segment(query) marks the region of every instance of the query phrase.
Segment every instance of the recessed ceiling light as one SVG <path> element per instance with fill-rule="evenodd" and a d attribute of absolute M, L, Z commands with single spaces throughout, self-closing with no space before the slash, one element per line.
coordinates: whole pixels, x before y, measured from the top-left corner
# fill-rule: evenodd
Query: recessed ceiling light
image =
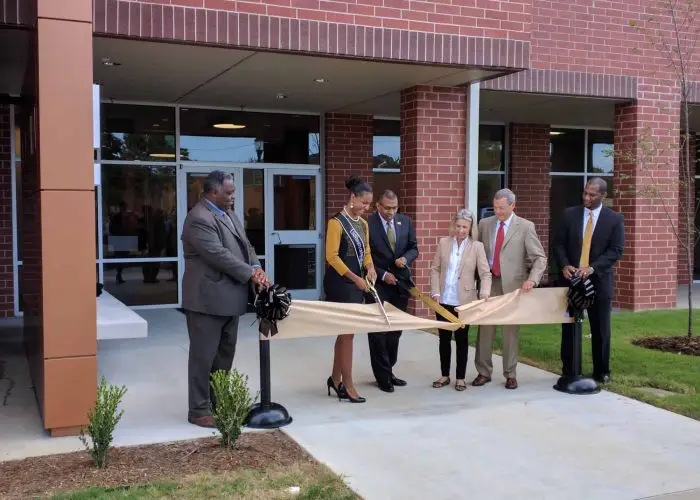
<path fill-rule="evenodd" d="M 121 63 L 113 61 L 108 57 L 103 57 L 102 60 L 101 59 L 103 65 L 108 66 L 119 66 L 122 64 Z"/>
<path fill-rule="evenodd" d="M 280 100 L 285 99 L 288 97 L 288 96 L 282 93 L 278 93 L 276 96 L 276 98 Z"/>
<path fill-rule="evenodd" d="M 160 127 L 160 124 L 156 123 L 155 124 L 154 122 L 153 127 Z"/>
<path fill-rule="evenodd" d="M 152 153 L 148 156 L 155 158 L 174 158 L 177 156 L 173 153 Z"/>
<path fill-rule="evenodd" d="M 324 78 L 316 78 L 315 77 L 314 82 L 321 84 L 325 83 L 329 83 L 329 80 L 328 80 Z"/>
<path fill-rule="evenodd" d="M 230 130 L 235 129 L 242 129 L 246 127 L 246 126 L 241 124 L 225 123 L 218 123 L 213 125 L 214 128 L 221 129 L 226 129 Z"/>

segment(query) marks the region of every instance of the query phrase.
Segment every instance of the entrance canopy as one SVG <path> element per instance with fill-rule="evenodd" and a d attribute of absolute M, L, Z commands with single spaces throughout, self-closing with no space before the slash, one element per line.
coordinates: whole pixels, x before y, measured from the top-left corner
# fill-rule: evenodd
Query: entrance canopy
<path fill-rule="evenodd" d="M 101 84 L 103 98 L 117 100 L 163 102 L 191 105 L 317 113 L 329 112 L 360 113 L 399 117 L 399 94 L 402 89 L 417 85 L 457 86 L 502 75 L 503 71 L 431 65 L 409 64 L 300 55 L 95 37 L 94 42 L 94 68 L 95 82 Z"/>

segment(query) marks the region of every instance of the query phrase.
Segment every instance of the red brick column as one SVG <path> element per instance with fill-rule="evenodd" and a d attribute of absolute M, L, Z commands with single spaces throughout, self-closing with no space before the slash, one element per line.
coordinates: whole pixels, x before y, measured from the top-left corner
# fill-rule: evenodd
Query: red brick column
<path fill-rule="evenodd" d="M 400 196 L 402 211 L 412 218 L 415 224 L 420 255 L 414 266 L 413 272 L 416 283 L 423 292 L 429 292 L 429 268 L 439 238 L 448 235 L 449 223 L 453 213 L 465 205 L 466 137 L 466 91 L 462 89 L 424 86 L 417 86 L 401 91 L 401 164 L 403 180 Z M 429 316 L 428 309 L 413 302 L 410 307 L 413 313 L 422 316 Z"/>
<path fill-rule="evenodd" d="M 372 182 L 373 126 L 373 117 L 368 115 L 344 114 L 333 113 L 325 115 L 325 191 L 326 219 L 341 209 L 348 199 L 348 192 L 345 187 L 345 182 L 349 176 L 354 174 L 362 177 L 368 182 Z"/>
<path fill-rule="evenodd" d="M 685 158 L 684 148 L 682 146 L 679 152 L 679 163 L 680 167 L 679 178 L 679 213 L 678 228 L 682 238 L 687 237 L 688 226 L 686 222 L 686 217 L 684 211 L 687 207 L 690 211 L 692 221 L 689 228 L 692 232 L 696 230 L 694 222 L 696 202 L 695 197 L 695 176 L 696 154 L 696 139 L 695 134 L 691 133 L 688 137 L 690 148 L 690 155 L 691 167 L 689 172 L 684 168 Z M 687 284 L 692 281 L 693 271 L 693 259 L 689 268 L 685 250 L 679 240 L 678 249 L 678 284 Z M 689 199 L 687 193 L 688 183 L 693 194 Z M 691 260 L 694 256 L 694 248 L 691 248 Z M 687 180 L 685 177 L 687 172 L 690 174 Z M 683 134 L 681 134 L 681 140 L 683 140 Z"/>
<path fill-rule="evenodd" d="M 614 307 L 632 310 L 671 308 L 676 306 L 677 276 L 677 240 L 668 222 L 666 212 L 675 221 L 678 216 L 678 150 L 680 110 L 678 90 L 672 81 L 664 82 L 640 82 L 638 89 L 640 98 L 633 103 L 615 105 L 615 187 L 618 192 L 614 200 L 615 208 L 625 215 L 625 254 L 616 271 Z M 639 194 L 650 187 L 659 191 L 662 197 Z M 640 161 L 647 146 L 653 146 L 654 154 L 649 158 Z"/>
<path fill-rule="evenodd" d="M 8 317 L 14 314 L 13 258 L 12 241 L 12 193 L 11 172 L 12 166 L 11 159 L 12 151 L 11 147 L 15 132 L 11 129 L 10 116 L 10 105 L 0 105 L 0 317 Z"/>
<path fill-rule="evenodd" d="M 551 178 L 550 143 L 549 126 L 533 124 L 512 124 L 510 128 L 510 140 L 509 187 L 516 195 L 516 211 L 517 215 L 533 222 L 541 242 L 547 254 L 549 246 L 550 220 L 550 192 Z"/>

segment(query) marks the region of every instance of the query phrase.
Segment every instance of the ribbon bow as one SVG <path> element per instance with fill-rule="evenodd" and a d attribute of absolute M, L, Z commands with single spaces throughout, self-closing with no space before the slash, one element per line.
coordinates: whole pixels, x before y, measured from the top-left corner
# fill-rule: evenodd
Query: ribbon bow
<path fill-rule="evenodd" d="M 582 279 L 575 275 L 570 281 L 569 290 L 567 294 L 568 300 L 568 310 L 570 315 L 577 319 L 581 319 L 583 316 L 583 311 L 589 308 L 593 303 L 595 299 L 595 289 L 593 284 L 589 278 Z"/>
<path fill-rule="evenodd" d="M 288 316 L 291 304 L 291 297 L 286 288 L 276 284 L 270 286 L 261 290 L 256 296 L 254 303 L 256 315 L 260 322 L 258 331 L 266 337 L 274 336 L 278 333 L 277 322 Z"/>

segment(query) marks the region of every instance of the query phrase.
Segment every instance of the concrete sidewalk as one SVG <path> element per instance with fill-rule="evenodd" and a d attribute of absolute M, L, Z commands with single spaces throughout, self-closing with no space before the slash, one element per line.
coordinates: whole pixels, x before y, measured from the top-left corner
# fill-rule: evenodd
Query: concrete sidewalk
<path fill-rule="evenodd" d="M 566 396 L 551 389 L 557 376 L 528 366 L 519 365 L 519 390 L 506 391 L 500 373 L 500 358 L 493 359 L 496 370 L 493 383 L 458 394 L 452 387 L 434 389 L 429 385 L 440 374 L 436 338 L 424 333 L 407 333 L 403 335 L 396 374 L 410 383 L 392 394 L 381 393 L 372 383 L 366 335 L 355 337 L 355 379 L 361 394 L 369 399 L 366 404 L 351 404 L 326 395 L 325 383 L 332 361 L 334 337 L 271 342 L 273 400 L 287 406 L 295 421 L 284 430 L 320 460 L 345 477 L 349 485 L 367 500 L 409 499 L 557 499 L 633 500 L 700 488 L 700 422 L 606 392 L 593 396 Z M 212 433 L 186 423 L 187 338 L 183 315 L 173 310 L 139 311 L 150 323 L 149 339 L 104 341 L 99 344 L 99 368 L 112 384 L 125 384 L 129 388 L 123 406 L 126 414 L 115 435 L 117 446 L 203 437 Z M 76 438 L 46 439 L 31 397 L 27 395 L 29 383 L 25 377 L 14 387 L 8 408 L 0 408 L 0 460 L 81 449 Z M 250 388 L 259 388 L 258 343 L 252 317 L 243 318 L 235 366 L 250 376 Z M 681 499 L 700 499 L 699 492 L 685 492 Z M 472 351 L 467 378 L 474 378 Z"/>

